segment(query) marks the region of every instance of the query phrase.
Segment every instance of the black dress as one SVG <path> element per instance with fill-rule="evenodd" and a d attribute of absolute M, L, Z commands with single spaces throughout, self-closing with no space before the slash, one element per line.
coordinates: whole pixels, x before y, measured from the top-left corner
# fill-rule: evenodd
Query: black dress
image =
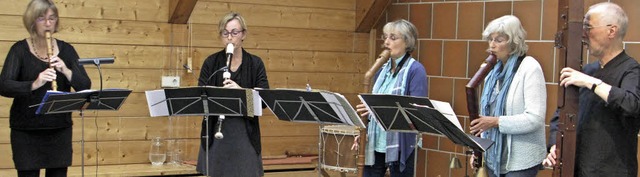
<path fill-rule="evenodd" d="M 72 136 L 72 126 L 71 113 L 40 115 L 35 114 L 37 107 L 28 107 L 40 103 L 44 95 L 51 87 L 50 82 L 31 92 L 31 85 L 42 71 L 49 67 L 48 63 L 42 61 L 31 53 L 26 40 L 20 40 L 13 45 L 7 55 L 0 77 L 0 95 L 14 99 L 10 111 L 11 143 L 14 163 L 17 170 L 34 170 L 44 168 L 58 168 L 71 166 L 72 152 L 71 140 Z M 91 82 L 84 68 L 77 63 L 78 55 L 74 48 L 69 44 L 57 39 L 57 44 L 59 48 L 59 56 L 73 73 L 70 83 L 62 73 L 58 72 L 57 81 L 59 91 L 68 91 L 72 88 L 77 91 L 91 88 Z"/>
<path fill-rule="evenodd" d="M 262 176 L 264 175 L 262 163 L 261 152 L 259 121 L 257 116 L 251 117 L 237 117 L 229 116 L 224 120 L 222 131 L 224 139 L 219 139 L 209 138 L 209 150 L 208 154 L 205 153 L 206 141 L 202 138 L 200 150 L 198 157 L 198 163 L 196 168 L 201 174 L 206 174 L 206 154 L 209 159 L 209 176 L 224 177 L 231 177 L 240 176 L 245 177 Z M 243 88 L 269 88 L 267 77 L 264 65 L 262 61 L 259 57 L 250 54 L 243 50 L 243 56 L 242 63 L 236 71 L 231 73 L 231 79 Z M 218 72 L 213 75 L 215 71 L 226 65 L 225 51 L 223 50 L 208 57 L 203 64 L 201 71 L 199 82 L 199 86 L 206 85 L 222 86 L 223 79 L 222 72 Z M 201 135 L 207 134 L 213 138 L 215 126 L 219 117 L 212 115 L 209 119 L 209 132 L 206 131 L 206 123 L 203 119 Z"/>

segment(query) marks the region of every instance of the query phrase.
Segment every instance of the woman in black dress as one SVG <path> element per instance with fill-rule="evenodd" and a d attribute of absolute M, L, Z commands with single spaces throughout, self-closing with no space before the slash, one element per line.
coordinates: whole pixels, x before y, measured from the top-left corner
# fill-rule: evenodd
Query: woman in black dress
<path fill-rule="evenodd" d="M 213 139 L 214 131 L 214 126 L 217 122 L 217 116 L 211 116 L 209 119 L 209 132 L 206 132 L 206 123 L 203 119 L 202 126 L 202 135 L 208 135 L 210 144 L 206 144 L 204 138 L 201 142 L 201 146 L 198 158 L 197 170 L 202 174 L 206 174 L 206 159 L 205 155 L 209 157 L 208 176 L 225 177 L 230 176 L 255 177 L 264 175 L 263 171 L 261 153 L 260 130 L 258 117 L 236 117 L 228 116 L 224 121 L 222 131 L 224 135 L 224 139 Z M 234 45 L 233 56 L 229 63 L 229 71 L 231 75 L 229 80 L 224 80 L 222 72 L 215 72 L 226 65 L 227 60 L 224 49 L 207 57 L 202 66 L 199 81 L 199 85 L 221 86 L 231 88 L 269 88 L 265 67 L 260 57 L 250 54 L 242 48 L 243 42 L 247 35 L 247 30 L 244 19 L 237 13 L 232 12 L 225 15 L 219 23 L 219 34 L 221 41 L 224 46 L 230 44 Z M 205 154 L 205 147 L 209 145 L 209 153 Z"/>
<path fill-rule="evenodd" d="M 38 177 L 41 169 L 46 168 L 46 177 L 55 176 L 66 176 L 67 167 L 71 165 L 72 153 L 72 124 L 71 113 L 50 114 L 44 115 L 35 113 L 37 108 L 29 106 L 39 104 L 46 92 L 52 88 L 51 81 L 57 80 L 57 90 L 69 92 L 72 88 L 77 91 L 91 88 L 91 82 L 84 68 L 77 63 L 78 55 L 74 48 L 69 44 L 60 40 L 52 39 L 53 57 L 49 58 L 47 54 L 47 44 L 45 38 L 45 31 L 57 32 L 59 22 L 57 9 L 51 0 L 31 0 L 25 12 L 23 18 L 24 26 L 30 34 L 29 38 L 16 42 L 10 49 L 5 60 L 3 68 L 0 74 L 0 95 L 14 99 L 10 111 L 11 144 L 14 164 L 19 177 Z"/>

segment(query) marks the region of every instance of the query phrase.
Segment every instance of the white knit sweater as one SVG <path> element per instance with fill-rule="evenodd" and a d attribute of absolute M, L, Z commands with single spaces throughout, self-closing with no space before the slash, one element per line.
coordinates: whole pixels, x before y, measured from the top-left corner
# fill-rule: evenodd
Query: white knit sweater
<path fill-rule="evenodd" d="M 544 77 L 540 64 L 532 57 L 528 56 L 524 58 L 517 71 L 510 86 L 506 100 L 506 116 L 499 116 L 499 131 L 507 136 L 507 141 L 504 142 L 507 148 L 502 150 L 507 152 L 507 161 L 502 161 L 508 171 L 516 171 L 530 168 L 541 163 L 546 156 L 545 131 L 546 98 L 547 96 Z"/>

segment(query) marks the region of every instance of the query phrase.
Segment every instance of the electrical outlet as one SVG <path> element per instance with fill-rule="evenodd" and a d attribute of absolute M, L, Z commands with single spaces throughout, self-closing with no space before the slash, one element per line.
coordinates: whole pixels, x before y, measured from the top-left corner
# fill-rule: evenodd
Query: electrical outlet
<path fill-rule="evenodd" d="M 176 76 L 162 76 L 161 87 L 166 88 L 176 88 L 180 87 L 180 77 Z"/>

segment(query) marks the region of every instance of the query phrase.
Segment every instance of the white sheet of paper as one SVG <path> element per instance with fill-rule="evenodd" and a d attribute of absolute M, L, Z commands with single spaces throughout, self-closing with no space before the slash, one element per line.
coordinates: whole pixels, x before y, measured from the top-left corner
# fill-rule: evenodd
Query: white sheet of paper
<path fill-rule="evenodd" d="M 348 124 L 349 125 L 354 125 L 354 124 L 348 117 L 348 115 L 342 107 L 338 99 L 335 95 L 328 92 L 320 92 L 320 93 L 330 105 L 333 110 L 338 114 L 338 118 L 339 117 L 341 122 L 344 122 Z"/>
<path fill-rule="evenodd" d="M 448 102 L 439 101 L 435 100 L 430 100 L 434 107 L 434 109 L 438 110 L 441 113 L 448 119 L 453 123 L 461 130 L 463 130 L 461 125 L 458 119 L 451 106 Z"/>
<path fill-rule="evenodd" d="M 258 91 L 252 89 L 253 101 L 254 112 L 254 116 L 262 116 L 262 100 L 260 96 Z"/>
<path fill-rule="evenodd" d="M 149 112 L 150 112 L 151 117 L 165 116 L 169 116 L 167 103 L 166 102 L 166 97 L 163 89 L 159 89 L 161 90 L 155 90 L 145 91 L 145 95 L 147 100 Z"/>

